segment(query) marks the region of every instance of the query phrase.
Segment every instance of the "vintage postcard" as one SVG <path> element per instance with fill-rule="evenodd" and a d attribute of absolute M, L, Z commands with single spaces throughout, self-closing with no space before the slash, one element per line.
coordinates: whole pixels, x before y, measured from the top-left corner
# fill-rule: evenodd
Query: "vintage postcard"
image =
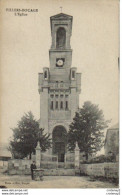
<path fill-rule="evenodd" d="M 119 0 L 77 0 L 79 1 L 67 0 L 1 0 L 0 5 L 0 89 L 1 111 L 0 118 L 0 188 L 63 188 L 98 189 L 114 188 L 119 189 Z"/>

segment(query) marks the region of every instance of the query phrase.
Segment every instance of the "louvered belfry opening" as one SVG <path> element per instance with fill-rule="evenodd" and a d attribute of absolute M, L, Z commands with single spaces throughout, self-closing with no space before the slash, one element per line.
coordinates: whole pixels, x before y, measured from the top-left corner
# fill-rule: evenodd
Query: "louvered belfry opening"
<path fill-rule="evenodd" d="M 56 46 L 57 50 L 59 48 L 60 49 L 64 48 L 63 49 L 65 48 L 66 40 L 66 31 L 63 27 L 59 27 L 61 28 L 58 28 L 57 33 L 56 42 Z"/>

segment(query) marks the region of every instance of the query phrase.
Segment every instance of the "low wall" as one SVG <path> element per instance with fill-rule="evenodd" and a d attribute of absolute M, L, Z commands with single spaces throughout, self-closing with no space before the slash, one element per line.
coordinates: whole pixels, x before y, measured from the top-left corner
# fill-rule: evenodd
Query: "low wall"
<path fill-rule="evenodd" d="M 80 169 L 81 175 L 86 175 L 98 177 L 114 178 L 117 179 L 119 178 L 119 164 L 117 163 L 98 163 L 96 164 L 80 164 Z"/>
<path fill-rule="evenodd" d="M 40 163 L 40 167 L 44 169 L 53 169 L 58 168 L 58 166 L 57 162 L 53 162 L 41 161 Z"/>
<path fill-rule="evenodd" d="M 75 176 L 75 169 L 44 169 L 44 176 Z"/>
<path fill-rule="evenodd" d="M 21 160 L 15 159 L 11 160 L 9 160 L 8 163 L 8 171 L 9 175 L 30 175 L 31 173 L 30 168 L 32 161 L 33 160 L 25 160 L 19 159 Z M 51 175 L 54 176 L 67 175 L 71 176 L 75 175 L 75 169 L 58 169 L 57 167 L 57 163 L 56 165 L 54 161 L 54 164 L 49 162 L 47 166 L 47 164 L 45 164 L 45 167 L 43 163 L 47 163 L 45 162 L 41 162 L 41 166 L 42 164 L 41 168 L 44 169 L 44 175 L 47 176 Z"/>
<path fill-rule="evenodd" d="M 119 164 L 117 163 L 98 163 L 96 164 L 80 164 L 80 171 L 81 175 L 86 175 L 98 177 L 114 178 L 118 179 L 119 177 Z M 8 161 L 8 173 L 11 175 L 30 175 L 31 173 L 30 168 L 32 161 L 33 160 L 31 160 L 13 159 Z M 48 163 L 48 167 L 45 163 L 43 164 L 43 162 L 41 168 L 44 168 L 45 170 L 45 174 L 43 175 L 71 175 L 69 174 L 73 175 L 74 173 L 73 169 L 74 167 L 69 164 L 69 166 L 67 163 L 67 166 L 65 165 L 66 170 L 65 168 L 60 174 L 60 169 L 57 169 L 57 165 L 56 162 L 52 162 L 54 163 Z M 53 170 L 56 169 L 55 171 Z M 45 164 L 45 167 L 44 165 Z"/>
<path fill-rule="evenodd" d="M 14 160 L 9 160 L 8 163 L 8 173 L 11 175 L 30 175 L 31 173 L 30 168 L 32 161 L 33 160 L 28 160 L 16 159 L 12 159 Z"/>
<path fill-rule="evenodd" d="M 31 174 L 30 167 L 33 160 L 29 160 L 17 159 L 12 159 L 14 160 L 9 160 L 8 163 L 8 174 L 13 175 L 29 175 Z M 54 170 L 54 169 L 63 168 L 65 168 L 64 171 L 66 173 L 62 173 L 62 175 L 63 175 L 67 174 L 66 170 L 69 169 L 74 169 L 74 164 L 70 163 L 67 163 L 69 162 L 63 164 L 63 166 L 62 168 L 62 163 L 60 166 L 60 163 L 54 162 L 41 161 L 40 164 L 40 168 L 47 170 L 45 173 L 49 175 L 50 174 L 46 172 L 50 172 L 51 175 L 60 175 L 56 170 L 56 174 Z M 52 171 L 48 171 L 51 169 L 52 169 Z M 73 174 L 72 172 L 71 175 Z M 69 172 L 68 173 L 69 175 Z"/>

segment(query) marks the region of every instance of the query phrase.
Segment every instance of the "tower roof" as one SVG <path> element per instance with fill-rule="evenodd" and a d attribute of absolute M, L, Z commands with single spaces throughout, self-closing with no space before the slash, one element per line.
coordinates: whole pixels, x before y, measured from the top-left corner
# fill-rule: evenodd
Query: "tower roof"
<path fill-rule="evenodd" d="M 74 17 L 63 13 L 58 13 L 60 14 L 57 14 L 53 16 L 50 17 L 51 20 L 55 19 L 53 20 L 59 20 L 59 19 L 63 20 L 67 20 L 71 19 L 72 21 L 73 18 Z"/>
<path fill-rule="evenodd" d="M 71 24 L 73 20 L 73 16 L 68 15 L 63 13 L 58 13 L 60 14 L 57 14 L 53 16 L 50 17 L 50 21 L 51 29 L 52 31 L 52 20 L 71 20 Z"/>

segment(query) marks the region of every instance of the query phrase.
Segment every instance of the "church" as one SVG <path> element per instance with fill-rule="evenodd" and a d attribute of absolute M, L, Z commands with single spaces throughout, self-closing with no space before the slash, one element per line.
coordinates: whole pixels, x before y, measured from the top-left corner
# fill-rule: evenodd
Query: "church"
<path fill-rule="evenodd" d="M 51 135 L 53 145 L 51 149 L 47 153 L 59 156 L 58 157 L 58 162 L 65 162 L 65 155 L 67 152 L 67 132 L 69 131 L 69 127 L 75 114 L 79 107 L 79 97 L 81 90 L 81 73 L 77 73 L 77 68 L 72 66 L 72 51 L 70 41 L 72 33 L 72 29 L 73 17 L 63 13 L 61 13 L 50 17 L 51 34 L 52 42 L 51 46 L 49 50 L 49 55 L 50 67 L 43 67 L 43 73 L 39 73 L 38 78 L 38 89 L 40 97 L 40 118 L 39 122 L 40 128 L 44 128 L 45 132 Z"/>

